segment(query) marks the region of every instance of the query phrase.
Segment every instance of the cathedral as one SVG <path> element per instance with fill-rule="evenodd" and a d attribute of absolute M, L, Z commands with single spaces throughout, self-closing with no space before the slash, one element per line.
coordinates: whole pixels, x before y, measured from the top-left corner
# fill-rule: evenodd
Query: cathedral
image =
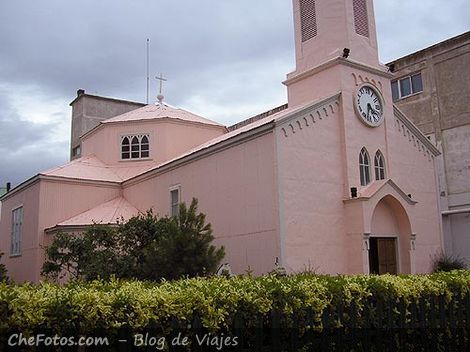
<path fill-rule="evenodd" d="M 11 278 L 18 282 L 40 280 L 45 246 L 49 245 L 58 231 L 77 235 L 93 223 L 112 224 L 150 209 L 162 216 L 176 214 L 179 203 L 199 199 L 199 209 L 213 226 L 216 245 L 225 245 L 227 261 L 236 275 L 251 270 L 257 275 L 272 271 L 276 262 L 291 273 L 309 270 L 327 274 L 422 273 L 431 271 L 432 256 L 442 250 L 442 226 L 439 212 L 435 163 L 439 151 L 393 102 L 391 85 L 392 73 L 379 60 L 373 5 L 373 0 L 293 0 L 296 68 L 284 80 L 288 95 L 288 104 L 229 127 L 167 104 L 160 95 L 158 103 L 147 105 L 88 95 L 81 89 L 72 104 L 72 154 L 70 163 L 36 174 L 1 197 L 0 250 Z M 107 111 L 97 120 L 89 117 L 99 109 Z"/>

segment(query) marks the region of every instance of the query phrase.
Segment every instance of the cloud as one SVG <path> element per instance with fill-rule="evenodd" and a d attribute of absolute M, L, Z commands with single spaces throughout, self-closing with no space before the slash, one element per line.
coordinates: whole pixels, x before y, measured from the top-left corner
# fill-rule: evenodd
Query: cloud
<path fill-rule="evenodd" d="M 157 82 L 152 78 L 161 71 L 168 78 L 164 93 L 168 102 L 229 125 L 286 102 L 286 88 L 280 83 L 295 66 L 291 1 L 281 0 L 196 1 L 152 0 L 127 1 L 123 0 L 84 0 L 77 2 L 58 0 L 16 0 L 0 2 L 0 153 L 0 184 L 9 180 L 17 183 L 42 169 L 66 162 L 68 154 L 70 111 L 68 106 L 78 88 L 84 88 L 89 93 L 137 101 L 146 101 L 146 38 L 150 38 L 151 78 L 150 103 L 155 101 Z M 441 1 L 437 0 L 374 0 L 382 61 L 386 62 L 468 30 L 469 9 L 468 0 Z"/>
<path fill-rule="evenodd" d="M 291 44 L 292 30 L 279 31 L 279 27 L 291 27 L 291 16 L 285 14 L 290 5 L 281 0 L 258 3 L 252 1 L 216 2 L 209 0 L 179 2 L 167 1 L 126 1 L 104 0 L 98 2 L 91 0 L 81 1 L 79 6 L 69 2 L 48 0 L 39 2 L 18 0 L 0 4 L 0 46 L 9 49 L 0 58 L 0 74 L 5 80 L 28 84 L 32 82 L 48 90 L 72 96 L 74 91 L 79 87 L 105 95 L 120 95 L 124 98 L 142 100 L 145 95 L 146 53 L 146 38 L 151 38 L 151 66 L 153 75 L 162 70 L 173 82 L 185 81 L 187 87 L 194 72 L 203 72 L 215 66 L 249 60 L 263 61 L 270 57 L 286 56 L 286 50 Z M 263 11 L 268 3 L 271 10 L 270 16 L 264 16 Z M 157 82 L 151 82 L 154 89 Z"/>
<path fill-rule="evenodd" d="M 469 30 L 470 7 L 467 0 L 458 0 L 446 1 L 430 0 L 426 1 L 418 0 L 375 0 L 375 8 L 381 60 L 388 62 L 432 45 Z"/>
<path fill-rule="evenodd" d="M 63 113 L 51 111 L 50 120 L 41 122 L 34 122 L 20 115 L 17 108 L 11 104 L 10 90 L 4 87 L 0 87 L 0 153 L 1 157 L 0 166 L 0 185 L 4 186 L 6 182 L 11 182 L 14 186 L 28 178 L 41 171 L 65 162 L 68 155 L 68 143 L 64 135 L 58 137 L 57 132 L 64 128 L 60 125 L 63 118 Z M 35 106 L 29 106 L 33 111 Z M 40 108 L 44 109 L 44 105 Z"/>

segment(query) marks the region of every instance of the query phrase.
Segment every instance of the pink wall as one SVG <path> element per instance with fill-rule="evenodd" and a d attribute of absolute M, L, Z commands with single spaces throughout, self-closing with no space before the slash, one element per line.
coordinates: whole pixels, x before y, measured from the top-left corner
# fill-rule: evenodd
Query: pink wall
<path fill-rule="evenodd" d="M 155 120 L 133 121 L 128 123 L 106 124 L 105 128 L 102 127 L 84 138 L 82 141 L 82 156 L 93 154 L 105 163 L 112 165 L 130 165 L 136 162 L 135 160 L 120 161 L 120 139 L 122 135 L 131 134 L 150 134 L 150 161 L 137 161 L 139 163 L 160 163 L 173 158 L 192 148 L 218 136 L 222 135 L 225 131 L 223 127 L 187 122 L 182 122 L 172 119 Z M 107 141 L 104 148 L 103 141 Z"/>
<path fill-rule="evenodd" d="M 332 274 L 346 272 L 348 268 L 347 257 L 348 242 L 345 236 L 345 227 L 343 205 L 343 175 L 342 164 L 343 160 L 341 136 L 340 132 L 341 116 L 338 100 L 317 108 L 307 109 L 295 119 L 285 122 L 278 127 L 279 179 L 281 214 L 281 237 L 283 252 L 283 264 L 290 272 L 298 272 L 310 268 L 320 272 Z M 328 112 L 328 117 L 324 111 L 324 106 Z M 312 114 L 315 118 L 315 122 L 311 119 Z M 317 110 L 322 118 L 318 117 Z"/>
<path fill-rule="evenodd" d="M 39 206 L 40 219 L 38 225 L 39 236 L 42 240 L 42 244 L 48 246 L 52 240 L 52 235 L 43 234 L 45 229 L 52 227 L 61 222 L 115 198 L 121 194 L 121 190 L 119 184 L 87 183 L 66 182 L 62 181 L 57 182 L 53 181 L 45 181 L 41 183 L 41 196 Z M 40 269 L 44 260 L 44 254 L 42 249 L 38 249 L 37 266 Z"/>
<path fill-rule="evenodd" d="M 313 74 L 303 78 L 302 80 L 298 81 L 297 80 L 284 82 L 287 87 L 288 99 L 290 108 L 293 108 L 307 104 L 311 102 L 320 100 L 328 97 L 335 93 L 340 92 L 342 72 L 339 66 L 336 65 L 331 67 L 326 67 Z"/>
<path fill-rule="evenodd" d="M 417 234 L 416 245 L 416 256 L 415 267 L 417 272 L 428 272 L 431 268 L 431 257 L 441 250 L 442 246 L 441 223 L 440 222 L 436 179 L 434 167 L 434 159 L 411 132 L 408 138 L 408 129 L 402 124 L 395 120 L 388 130 L 388 138 L 394 142 L 389 144 L 390 162 L 390 172 L 396 181 L 407 193 L 411 194 L 413 199 L 418 202 L 413 208 L 410 216 L 413 220 L 413 231 Z"/>
<path fill-rule="evenodd" d="M 346 66 L 342 66 L 342 107 L 344 114 L 343 116 L 342 131 L 345 137 L 344 162 L 347 167 L 346 182 L 345 186 L 347 195 L 351 187 L 358 187 L 360 192 L 360 175 L 358 167 L 359 157 L 360 152 L 363 147 L 367 149 L 372 165 L 375 154 L 379 149 L 385 157 L 386 164 L 388 159 L 386 132 L 389 123 L 393 122 L 393 106 L 391 98 L 391 90 L 389 80 L 379 76 Z M 364 83 L 372 83 L 382 95 L 384 102 L 383 112 L 385 117 L 384 122 L 379 127 L 371 128 L 362 123 L 357 116 L 354 106 L 357 89 Z"/>
<path fill-rule="evenodd" d="M 207 221 L 213 225 L 216 244 L 226 246 L 226 257 L 224 261 L 229 262 L 236 273 L 243 273 L 250 267 L 257 275 L 274 269 L 275 258 L 279 256 L 277 190 L 273 168 L 275 164 L 275 149 L 273 133 L 269 133 L 241 144 L 234 145 L 222 151 L 189 163 L 178 168 L 152 177 L 142 182 L 134 184 L 128 182 L 124 184 L 124 195 L 128 200 L 142 211 L 152 208 L 160 215 L 168 215 L 170 204 L 169 188 L 180 184 L 182 200 L 188 204 L 194 196 L 199 199 L 200 211 L 207 215 Z"/>
<path fill-rule="evenodd" d="M 2 262 L 6 265 L 8 271 L 8 275 L 18 281 L 33 281 L 37 280 L 37 271 L 36 264 L 38 257 L 37 249 L 40 243 L 40 239 L 37 234 L 38 218 L 39 196 L 40 184 L 36 182 L 22 191 L 17 193 L 2 201 L 2 209 L 0 225 L 0 252 L 3 252 Z M 10 257 L 11 239 L 11 230 L 12 210 L 20 206 L 23 206 L 23 220 L 21 244 L 21 256 Z"/>
<path fill-rule="evenodd" d="M 40 273 L 44 259 L 44 254 L 41 247 L 49 244 L 52 238 L 48 235 L 44 234 L 44 230 L 120 195 L 120 185 L 106 185 L 102 183 L 80 183 L 61 180 L 57 181 L 45 180 L 43 179 L 33 185 L 13 195 L 2 202 L 2 215 L 0 231 L 0 250 L 6 254 L 4 261 L 11 277 L 17 282 L 30 281 L 39 281 Z M 11 210 L 22 204 L 24 211 L 22 238 L 22 252 L 21 256 L 9 258 L 10 249 Z"/>
<path fill-rule="evenodd" d="M 290 124 L 281 125 L 287 132 L 287 138 L 280 132 L 279 153 L 281 202 L 281 245 L 285 266 L 292 271 L 300 271 L 308 265 L 321 272 L 333 274 L 342 272 L 355 273 L 367 272 L 367 256 L 363 251 L 363 234 L 371 232 L 372 214 L 382 198 L 390 195 L 397 200 L 410 193 L 418 204 L 412 205 L 401 199 L 404 216 L 411 219 L 411 224 L 400 226 L 399 239 L 401 272 L 426 272 L 430 270 L 430 255 L 441 248 L 439 219 L 433 161 L 427 150 L 410 147 L 408 131 L 399 131 L 394 112 L 388 74 L 339 62 L 302 80 L 288 83 L 289 95 L 297 106 L 314 100 L 315 96 L 329 96 L 341 89 L 340 110 L 319 122 L 308 127 L 301 115 Z M 379 149 L 384 156 L 386 164 L 386 177 L 397 183 L 403 194 L 391 187 L 374 195 L 369 201 L 354 205 L 343 204 L 342 199 L 350 199 L 350 187 L 358 187 L 359 196 L 370 188 L 360 186 L 359 167 L 359 153 L 364 146 L 368 151 L 371 163 L 371 176 L 374 181 L 373 166 L 375 154 Z M 381 92 L 384 103 L 385 122 L 377 128 L 366 127 L 357 117 L 354 108 L 354 99 L 357 89 L 364 83 L 372 84 Z M 411 231 L 417 234 L 416 249 L 410 252 Z M 398 217 L 401 210 L 397 208 L 393 213 Z M 309 113 L 305 113 L 308 122 Z"/>
<path fill-rule="evenodd" d="M 391 207 L 387 202 L 380 202 L 375 209 L 373 213 L 371 228 L 371 233 L 378 236 L 396 235 L 400 233 L 397 219 L 395 213 Z"/>

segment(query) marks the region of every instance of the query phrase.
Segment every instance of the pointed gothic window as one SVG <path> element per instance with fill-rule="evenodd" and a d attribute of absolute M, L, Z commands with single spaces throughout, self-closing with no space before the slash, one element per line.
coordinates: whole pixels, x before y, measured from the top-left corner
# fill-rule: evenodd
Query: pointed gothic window
<path fill-rule="evenodd" d="M 149 141 L 147 136 L 143 136 L 141 140 L 141 158 L 145 158 L 149 157 Z"/>
<path fill-rule="evenodd" d="M 378 150 L 375 156 L 375 179 L 378 180 L 384 180 L 385 178 L 385 163 L 384 158 L 381 152 L 379 151 Z"/>
<path fill-rule="evenodd" d="M 140 145 L 139 140 L 136 135 L 132 138 L 131 147 L 131 157 L 132 159 L 136 159 L 140 157 Z"/>
<path fill-rule="evenodd" d="M 129 159 L 130 157 L 130 144 L 129 139 L 128 137 L 124 137 L 121 144 L 121 158 L 124 159 Z"/>
<path fill-rule="evenodd" d="M 366 149 L 362 147 L 359 157 L 360 177 L 360 181 L 362 186 L 365 186 L 370 183 L 371 179 L 370 174 L 370 161 L 369 156 Z"/>
<path fill-rule="evenodd" d="M 142 135 L 133 135 L 121 136 L 121 160 L 138 159 L 145 159 L 150 157 L 150 149 L 149 134 Z"/>

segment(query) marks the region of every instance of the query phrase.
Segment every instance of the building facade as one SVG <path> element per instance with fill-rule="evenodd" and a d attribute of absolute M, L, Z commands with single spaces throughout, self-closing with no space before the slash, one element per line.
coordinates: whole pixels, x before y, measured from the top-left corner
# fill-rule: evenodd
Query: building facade
<path fill-rule="evenodd" d="M 229 128 L 163 102 L 141 107 L 103 121 L 80 137 L 80 156 L 67 164 L 38 174 L 17 187 L 2 198 L 4 209 L 0 223 L 0 249 L 9 254 L 5 262 L 11 276 L 18 281 L 38 281 L 44 257 L 43 246 L 48 246 L 57 230 L 75 234 L 95 222 L 112 223 L 152 208 L 156 214 L 172 216 L 180 202 L 198 198 L 201 210 L 213 226 L 216 244 L 226 246 L 226 259 L 236 274 L 250 269 L 256 274 L 269 273 L 277 262 L 292 273 L 310 269 L 329 274 L 382 273 L 417 273 L 431 271 L 431 256 L 443 248 L 434 161 L 440 152 L 392 102 L 391 75 L 379 61 L 372 0 L 293 0 L 297 68 L 284 81 L 288 94 L 288 104 Z M 77 97 L 73 106 L 88 98 Z"/>
<path fill-rule="evenodd" d="M 80 137 L 87 132 L 98 126 L 100 122 L 113 117 L 136 109 L 144 106 L 145 104 L 118 99 L 110 98 L 87 94 L 85 90 L 79 89 L 77 92 L 77 97 L 69 104 L 72 106 L 71 133 L 70 156 L 71 160 L 81 157 L 81 146 Z"/>
<path fill-rule="evenodd" d="M 446 253 L 463 259 L 470 265 L 470 98 L 470 31 L 397 60 L 389 64 L 394 70 L 394 77 L 392 84 L 395 105 L 408 116 L 443 153 L 436 160 L 439 176 L 439 192 Z"/>

